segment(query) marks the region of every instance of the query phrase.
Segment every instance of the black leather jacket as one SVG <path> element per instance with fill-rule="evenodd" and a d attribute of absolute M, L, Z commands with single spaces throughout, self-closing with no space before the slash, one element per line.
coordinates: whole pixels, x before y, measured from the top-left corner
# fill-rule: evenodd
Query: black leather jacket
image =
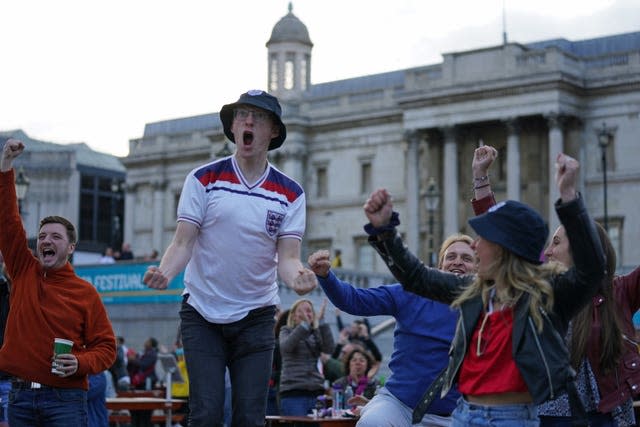
<path fill-rule="evenodd" d="M 575 267 L 562 274 L 552 276 L 550 282 L 554 290 L 554 304 L 552 312 L 540 309 L 544 323 L 542 333 L 538 332 L 528 310 L 528 297 L 521 297 L 514 309 L 513 342 L 513 358 L 526 384 L 535 404 L 539 404 L 563 391 L 576 374 L 570 365 L 567 349 L 563 339 L 570 319 L 585 305 L 590 302 L 604 276 L 605 265 L 603 252 L 593 224 L 580 197 L 567 203 L 556 202 L 556 210 L 561 222 L 565 226 L 573 253 Z M 410 253 L 395 230 L 377 230 L 369 238 L 370 242 L 382 257 L 396 278 L 407 290 L 438 301 L 449 304 L 458 296 L 461 290 L 473 280 L 474 276 L 460 276 L 424 266 L 420 260 Z M 450 349 L 450 358 L 441 393 L 446 394 L 456 380 L 473 332 L 483 309 L 482 297 L 478 296 L 465 302 L 461 307 L 456 333 Z"/>

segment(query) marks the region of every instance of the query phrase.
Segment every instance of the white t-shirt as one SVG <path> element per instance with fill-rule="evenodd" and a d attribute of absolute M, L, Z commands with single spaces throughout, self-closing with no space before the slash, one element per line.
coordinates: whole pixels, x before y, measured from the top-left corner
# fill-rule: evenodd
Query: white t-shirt
<path fill-rule="evenodd" d="M 280 303 L 277 291 L 277 240 L 285 238 L 293 238 L 301 240 L 305 230 L 306 204 L 304 191 L 300 185 L 269 164 L 263 176 L 251 187 L 247 184 L 234 157 L 227 157 L 197 168 L 190 172 L 185 181 L 178 206 L 177 221 L 191 222 L 200 229 L 194 246 L 192 256 L 185 270 L 185 292 L 190 295 L 188 301 L 207 321 L 214 323 L 230 323 L 244 318 L 251 309 Z"/>

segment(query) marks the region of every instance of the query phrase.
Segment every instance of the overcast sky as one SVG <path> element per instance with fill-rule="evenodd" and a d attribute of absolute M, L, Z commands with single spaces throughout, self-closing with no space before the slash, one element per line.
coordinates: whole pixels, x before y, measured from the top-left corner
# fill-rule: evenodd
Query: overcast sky
<path fill-rule="evenodd" d="M 22 129 L 31 137 L 59 143 L 85 142 L 94 149 L 120 156 L 128 155 L 128 140 L 141 137 L 146 123 L 220 111 L 221 104 L 235 101 L 241 92 L 255 88 L 267 89 L 267 51 L 265 45 L 273 27 L 287 12 L 288 0 L 256 0 L 234 1 L 208 0 L 121 0 L 99 1 L 75 0 L 21 0 L 1 2 L 0 46 L 2 58 L 0 76 L 0 130 Z M 640 0 L 294 0 L 293 13 L 307 26 L 313 43 L 311 81 L 317 83 L 442 62 L 441 54 L 501 44 L 504 7 L 508 40 L 523 43 L 554 38 L 578 40 L 640 30 Z"/>

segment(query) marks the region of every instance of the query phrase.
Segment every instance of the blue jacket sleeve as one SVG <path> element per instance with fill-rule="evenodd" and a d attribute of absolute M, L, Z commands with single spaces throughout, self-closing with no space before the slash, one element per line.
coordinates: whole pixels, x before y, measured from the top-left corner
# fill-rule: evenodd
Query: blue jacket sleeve
<path fill-rule="evenodd" d="M 394 295 L 401 289 L 400 285 L 386 285 L 370 288 L 355 288 L 350 284 L 340 280 L 331 271 L 326 278 L 318 277 L 318 281 L 329 299 L 337 308 L 352 315 L 361 316 L 367 316 L 386 315 L 395 316 L 398 311 L 398 307 Z"/>

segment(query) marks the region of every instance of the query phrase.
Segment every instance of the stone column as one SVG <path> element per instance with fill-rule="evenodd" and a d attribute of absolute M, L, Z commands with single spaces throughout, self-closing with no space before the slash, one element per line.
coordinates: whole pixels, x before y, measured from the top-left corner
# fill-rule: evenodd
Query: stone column
<path fill-rule="evenodd" d="M 152 248 L 163 248 L 162 239 L 163 241 L 164 223 L 164 190 L 167 184 L 166 180 L 155 180 L 151 182 L 153 190 L 152 224 Z"/>
<path fill-rule="evenodd" d="M 406 242 L 409 249 L 414 253 L 419 253 L 419 242 L 420 238 L 419 221 L 419 179 L 419 159 L 418 148 L 421 136 L 417 130 L 406 130 L 404 138 L 407 142 L 407 150 L 406 154 L 407 170 L 406 183 L 407 181 L 406 202 L 406 221 L 407 227 Z"/>
<path fill-rule="evenodd" d="M 125 205 L 124 207 L 125 211 L 123 228 L 124 226 L 124 242 L 128 242 L 134 246 L 135 246 L 134 223 L 136 216 L 136 206 L 135 201 L 137 189 L 137 185 L 135 184 L 126 183 L 124 187 L 125 193 Z"/>
<path fill-rule="evenodd" d="M 555 177 L 556 172 L 555 165 L 557 155 L 564 151 L 563 130 L 564 118 L 556 113 L 551 113 L 546 118 L 548 123 L 549 131 L 548 137 L 549 141 L 549 173 L 548 180 L 549 184 L 548 215 L 548 221 L 550 233 L 553 233 L 560 223 L 555 212 L 555 203 L 559 196 L 559 192 L 557 188 Z"/>
<path fill-rule="evenodd" d="M 458 209 L 458 195 L 459 191 L 458 176 L 458 167 L 456 135 L 456 131 L 454 127 L 443 128 L 444 139 L 444 159 L 442 191 L 443 197 L 443 236 L 445 237 L 451 234 L 459 232 Z"/>
<path fill-rule="evenodd" d="M 286 143 L 274 153 L 282 167 L 282 171 L 301 185 L 305 187 L 304 159 L 306 155 L 306 151 L 303 142 L 291 141 L 288 136 Z"/>
<path fill-rule="evenodd" d="M 513 200 L 520 200 L 520 157 L 519 140 L 520 128 L 518 118 L 510 118 L 504 122 L 508 130 L 507 145 L 507 198 Z"/>

